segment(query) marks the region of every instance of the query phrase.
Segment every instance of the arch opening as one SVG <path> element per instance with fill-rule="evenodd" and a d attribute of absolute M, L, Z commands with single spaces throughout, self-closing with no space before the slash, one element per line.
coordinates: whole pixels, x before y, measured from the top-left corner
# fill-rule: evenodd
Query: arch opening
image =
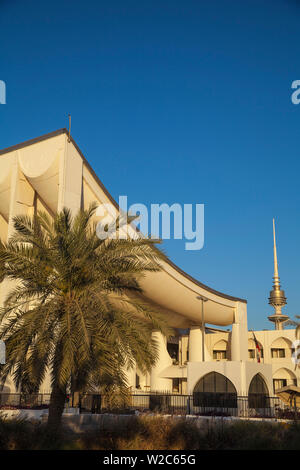
<path fill-rule="evenodd" d="M 209 407 L 232 408 L 237 408 L 237 393 L 234 385 L 228 378 L 221 374 L 216 372 L 210 372 L 201 378 L 195 385 L 193 393 L 193 400 L 194 406 Z"/>
<path fill-rule="evenodd" d="M 249 387 L 248 396 L 248 402 L 249 408 L 259 409 L 264 408 L 270 408 L 270 403 L 268 389 L 265 381 L 260 374 L 256 374 L 252 379 Z"/>

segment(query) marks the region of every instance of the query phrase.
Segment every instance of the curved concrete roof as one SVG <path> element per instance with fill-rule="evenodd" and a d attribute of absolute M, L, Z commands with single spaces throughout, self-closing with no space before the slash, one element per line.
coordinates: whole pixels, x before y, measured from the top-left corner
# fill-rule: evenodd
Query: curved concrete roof
<path fill-rule="evenodd" d="M 234 310 L 238 302 L 246 303 L 246 300 L 231 296 L 217 291 L 193 278 L 169 260 L 163 263 L 163 270 L 158 273 L 147 273 L 142 282 L 145 297 L 159 305 L 162 310 L 167 314 L 173 327 L 184 328 L 192 324 L 199 324 L 201 320 L 201 305 L 196 296 L 203 296 L 209 301 L 205 303 L 205 322 L 212 324 L 223 326 L 233 323 L 234 319 Z M 45 175 L 41 179 L 39 168 L 44 162 L 37 162 L 36 168 L 26 161 L 26 150 L 19 158 L 20 167 L 30 182 L 39 192 L 43 192 L 42 185 Z M 69 135 L 67 129 L 63 128 L 53 132 L 8 148 L 0 150 L 0 156 L 18 150 L 24 150 L 29 146 L 63 134 Z M 109 201 L 119 210 L 118 205 L 98 177 L 80 150 L 73 138 L 69 139 L 80 155 L 86 168 Z M 43 159 L 49 169 L 49 175 L 57 175 L 59 154 L 53 155 L 43 155 Z M 5 163 L 0 179 L 0 191 L 1 195 L 0 206 L 2 198 L 6 197 L 7 181 L 10 170 L 9 164 Z"/>

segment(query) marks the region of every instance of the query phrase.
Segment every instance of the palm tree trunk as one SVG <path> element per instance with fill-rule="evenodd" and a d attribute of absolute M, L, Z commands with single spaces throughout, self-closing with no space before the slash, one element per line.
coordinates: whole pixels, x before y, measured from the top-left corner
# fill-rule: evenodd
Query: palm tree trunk
<path fill-rule="evenodd" d="M 49 412 L 47 427 L 52 431 L 56 431 L 60 427 L 62 414 L 65 406 L 66 390 L 60 388 L 56 383 L 52 389 L 51 395 L 50 399 Z"/>

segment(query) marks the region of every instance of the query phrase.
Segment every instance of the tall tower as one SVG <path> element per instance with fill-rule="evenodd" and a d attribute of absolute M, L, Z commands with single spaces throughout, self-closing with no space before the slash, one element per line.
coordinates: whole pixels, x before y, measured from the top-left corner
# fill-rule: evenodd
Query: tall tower
<path fill-rule="evenodd" d="M 275 330 L 283 330 L 283 323 L 289 319 L 288 315 L 282 314 L 282 308 L 287 304 L 287 300 L 284 292 L 281 288 L 279 279 L 278 270 L 277 253 L 275 231 L 275 222 L 273 218 L 273 227 L 274 259 L 274 268 L 273 287 L 271 291 L 270 290 L 269 304 L 273 306 L 275 313 L 267 318 L 275 324 Z"/>

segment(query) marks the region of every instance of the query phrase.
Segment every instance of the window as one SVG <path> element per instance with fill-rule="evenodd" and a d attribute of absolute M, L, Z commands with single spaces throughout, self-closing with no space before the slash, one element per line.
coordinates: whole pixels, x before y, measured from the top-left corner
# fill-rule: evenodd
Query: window
<path fill-rule="evenodd" d="M 251 359 L 255 359 L 256 357 L 256 350 L 254 349 L 248 349 L 248 357 Z M 264 357 L 264 353 L 262 348 L 260 351 L 260 356 L 262 360 Z"/>
<path fill-rule="evenodd" d="M 271 350 L 271 354 L 272 358 L 285 358 L 285 349 L 281 348 L 272 348 Z"/>
<path fill-rule="evenodd" d="M 249 348 L 248 353 L 249 358 L 254 359 L 255 357 L 255 351 L 254 349 L 250 349 Z"/>
<path fill-rule="evenodd" d="M 211 372 L 206 375 L 201 379 L 199 380 L 194 389 L 193 398 L 194 406 L 212 407 L 216 407 L 237 408 L 237 395 L 235 387 L 229 379 L 223 375 L 216 372 Z"/>
<path fill-rule="evenodd" d="M 297 386 L 297 379 L 273 379 L 273 386 L 274 392 L 279 389 L 289 385 L 293 385 Z"/>
<path fill-rule="evenodd" d="M 180 379 L 178 378 L 173 378 L 172 381 L 172 391 L 176 393 L 179 393 L 180 389 Z"/>
<path fill-rule="evenodd" d="M 136 381 L 135 386 L 135 388 L 139 389 L 141 388 L 140 385 L 140 378 L 138 374 L 136 374 L 136 378 L 135 383 Z"/>
<path fill-rule="evenodd" d="M 173 362 L 173 364 L 178 364 L 179 358 L 179 349 L 178 338 L 172 337 L 171 337 L 168 342 L 167 345 L 167 350 Z"/>
<path fill-rule="evenodd" d="M 213 359 L 216 360 L 225 360 L 227 357 L 226 351 L 222 350 L 214 350 L 213 353 Z"/>
<path fill-rule="evenodd" d="M 275 379 L 274 378 L 273 383 L 274 392 L 279 389 L 287 385 L 287 379 Z"/>

